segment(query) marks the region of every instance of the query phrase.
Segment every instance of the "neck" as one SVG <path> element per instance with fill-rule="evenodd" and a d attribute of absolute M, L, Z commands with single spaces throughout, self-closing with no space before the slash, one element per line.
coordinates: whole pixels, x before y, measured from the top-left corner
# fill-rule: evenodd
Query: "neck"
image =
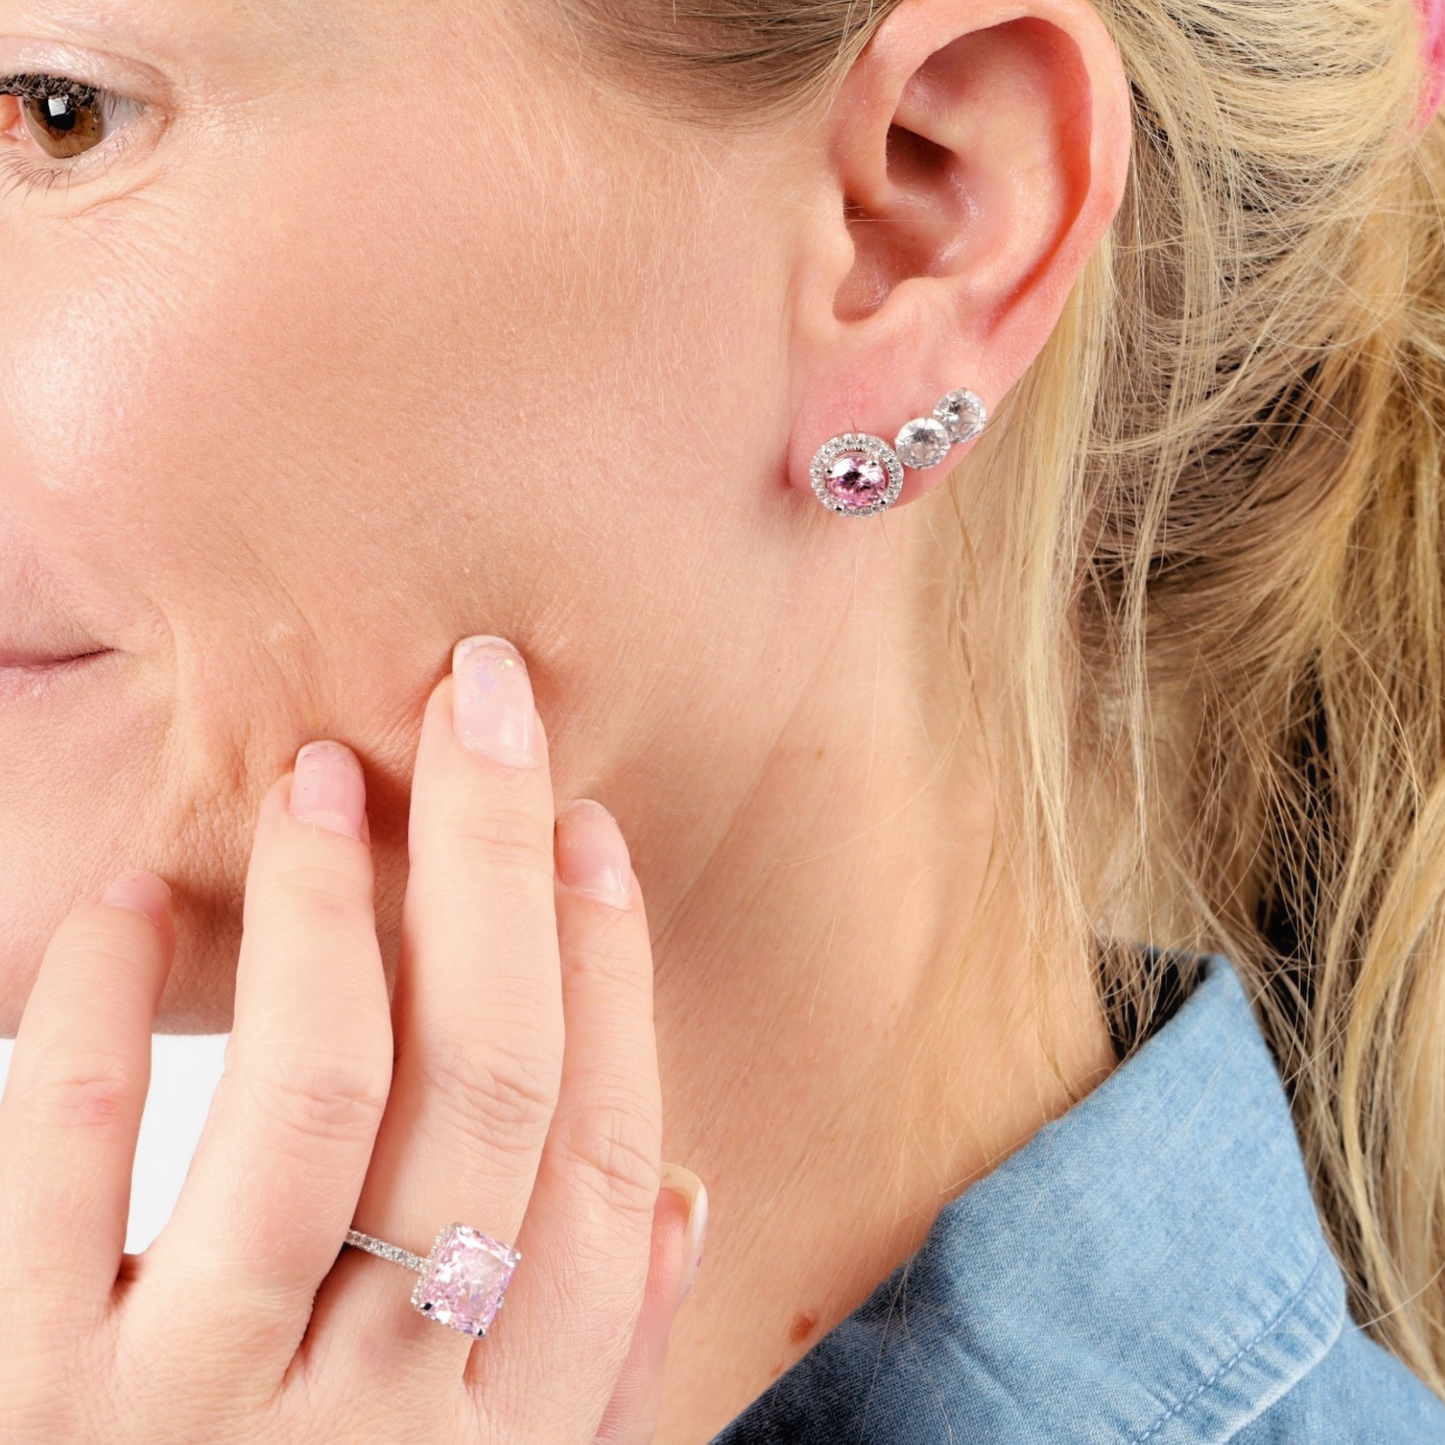
<path fill-rule="evenodd" d="M 649 767 L 612 773 L 601 795 L 620 817 L 645 894 L 655 952 L 655 995 L 664 1102 L 664 1156 L 694 1169 L 708 1186 L 711 1208 L 704 1266 L 674 1329 L 659 1443 L 707 1439 L 919 1246 L 940 1206 L 1062 1112 L 1114 1062 L 1082 939 L 1026 956 L 1023 900 L 1002 867 L 987 767 L 959 724 L 962 705 L 937 659 L 900 641 L 899 606 L 859 598 L 799 670 L 778 662 L 762 707 L 739 707 L 736 732 L 684 727 L 646 750 Z"/>

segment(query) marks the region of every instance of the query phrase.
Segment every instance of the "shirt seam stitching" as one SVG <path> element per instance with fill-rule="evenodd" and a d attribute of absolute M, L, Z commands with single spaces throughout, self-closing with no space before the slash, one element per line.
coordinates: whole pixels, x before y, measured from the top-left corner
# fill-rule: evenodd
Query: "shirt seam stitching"
<path fill-rule="evenodd" d="M 1304 1281 L 1260 1329 L 1257 1334 L 1217 1367 L 1214 1372 L 1162 1414 L 1141 1433 L 1129 1437 L 1128 1445 L 1140 1445 L 1161 1431 L 1168 1422 L 1235 1368 L 1272 1333 L 1280 1327 L 1297 1306 L 1311 1286 L 1324 1260 L 1324 1252 L 1319 1250 Z"/>

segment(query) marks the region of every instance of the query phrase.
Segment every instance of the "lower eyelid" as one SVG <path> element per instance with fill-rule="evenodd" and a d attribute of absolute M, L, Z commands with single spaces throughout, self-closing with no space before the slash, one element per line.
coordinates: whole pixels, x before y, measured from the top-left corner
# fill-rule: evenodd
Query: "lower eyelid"
<path fill-rule="evenodd" d="M 125 137 L 119 137 L 113 142 L 107 142 L 94 153 L 96 158 L 94 164 L 84 164 L 77 161 L 38 164 L 23 157 L 10 153 L 11 149 L 0 144 L 0 199 L 13 190 L 20 189 L 23 198 L 39 189 L 47 192 L 56 187 L 63 190 L 101 176 L 108 172 L 125 144 Z"/>

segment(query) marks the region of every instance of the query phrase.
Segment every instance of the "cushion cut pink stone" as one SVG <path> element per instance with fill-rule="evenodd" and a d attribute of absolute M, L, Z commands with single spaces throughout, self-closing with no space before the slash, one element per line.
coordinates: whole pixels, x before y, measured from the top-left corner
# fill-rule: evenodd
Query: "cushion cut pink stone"
<path fill-rule="evenodd" d="M 878 501 L 888 489 L 889 477 L 883 465 L 861 450 L 846 450 L 839 453 L 830 464 L 823 480 L 824 487 L 837 502 L 851 509 L 868 507 Z"/>
<path fill-rule="evenodd" d="M 414 1289 L 413 1302 L 427 1316 L 469 1334 L 483 1336 L 501 1306 L 503 1293 L 510 1279 L 518 1256 L 503 1243 L 467 1225 L 454 1224 L 441 1234 Z"/>

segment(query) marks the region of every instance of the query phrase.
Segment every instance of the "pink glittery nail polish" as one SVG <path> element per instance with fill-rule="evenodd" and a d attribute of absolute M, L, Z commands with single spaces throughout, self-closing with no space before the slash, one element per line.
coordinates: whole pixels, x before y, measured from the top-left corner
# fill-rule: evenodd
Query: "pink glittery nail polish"
<path fill-rule="evenodd" d="M 515 648 L 503 638 L 481 635 L 461 640 L 453 651 L 453 721 L 457 736 L 466 748 L 509 766 L 526 767 L 536 763 L 533 695 L 525 663 Z"/>

